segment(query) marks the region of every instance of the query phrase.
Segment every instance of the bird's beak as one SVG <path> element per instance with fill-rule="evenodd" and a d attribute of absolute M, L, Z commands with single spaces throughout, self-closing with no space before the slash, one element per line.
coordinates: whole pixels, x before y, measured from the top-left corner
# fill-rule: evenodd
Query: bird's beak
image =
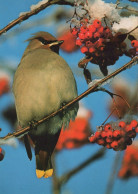
<path fill-rule="evenodd" d="M 59 45 L 59 46 L 65 41 L 61 40 L 57 41 L 59 40 L 57 40 L 49 44 L 49 47 Z"/>

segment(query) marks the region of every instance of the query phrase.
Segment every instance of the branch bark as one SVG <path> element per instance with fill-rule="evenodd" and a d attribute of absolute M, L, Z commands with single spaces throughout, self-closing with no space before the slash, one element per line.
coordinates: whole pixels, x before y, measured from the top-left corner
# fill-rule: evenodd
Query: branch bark
<path fill-rule="evenodd" d="M 99 159 L 104 156 L 104 155 L 106 151 L 106 149 L 104 148 L 102 148 L 98 150 L 95 154 L 91 156 L 83 162 L 78 166 L 68 172 L 67 173 L 62 175 L 61 177 L 57 177 L 56 173 L 54 173 L 53 178 L 53 193 L 55 194 L 59 194 L 61 193 L 61 189 L 64 184 L 73 176 L 89 165 L 93 162 Z M 56 167 L 54 167 L 54 171 L 55 169 Z M 53 165 L 55 166 L 55 164 Z"/>
<path fill-rule="evenodd" d="M 81 171 L 80 170 L 84 169 L 84 168 L 96 160 L 101 158 L 104 154 L 105 152 L 105 148 L 100 148 L 102 149 L 98 149 L 100 150 L 98 151 L 93 155 L 88 158 L 88 159 L 78 166 L 67 173 L 63 175 L 59 178 L 59 185 L 63 185 L 64 184 L 73 176 L 77 173 Z"/>
<path fill-rule="evenodd" d="M 74 5 L 73 1 L 74 2 L 73 0 L 49 0 L 49 1 L 43 4 L 37 8 L 32 10 L 31 11 L 24 14 L 19 17 L 11 22 L 6 26 L 2 29 L 0 31 L 0 35 L 1 35 L 9 30 L 16 25 L 26 20 L 32 16 L 37 14 L 38 13 L 51 5 L 57 4 L 64 5 L 69 5 L 73 6 Z"/>
<path fill-rule="evenodd" d="M 45 122 L 59 113 L 64 111 L 65 109 L 69 108 L 77 102 L 91 93 L 95 92 L 95 91 L 109 80 L 112 78 L 113 78 L 120 73 L 125 70 L 136 64 L 137 64 L 138 56 L 134 57 L 131 61 L 127 63 L 123 66 L 107 76 L 100 80 L 96 83 L 93 85 L 88 89 L 77 97 L 62 107 L 58 110 L 45 117 L 38 121 L 37 122 L 36 126 L 42 124 L 44 122 Z M 21 138 L 19 137 L 26 133 L 30 131 L 31 130 L 31 126 L 27 126 L 27 127 L 21 129 L 15 132 L 11 133 L 9 133 L 5 136 L 0 138 L 1 139 L 5 140 L 9 138 L 14 137 Z"/>

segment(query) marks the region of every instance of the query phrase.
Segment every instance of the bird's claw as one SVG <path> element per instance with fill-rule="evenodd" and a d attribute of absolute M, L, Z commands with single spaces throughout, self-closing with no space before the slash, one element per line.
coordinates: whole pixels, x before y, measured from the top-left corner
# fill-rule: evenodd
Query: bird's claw
<path fill-rule="evenodd" d="M 37 130 L 38 121 L 34 120 L 33 120 L 29 122 L 30 129 L 35 130 Z"/>

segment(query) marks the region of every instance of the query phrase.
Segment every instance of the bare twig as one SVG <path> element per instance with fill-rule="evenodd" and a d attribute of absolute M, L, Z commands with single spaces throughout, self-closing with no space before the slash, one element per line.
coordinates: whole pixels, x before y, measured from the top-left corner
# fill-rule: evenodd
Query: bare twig
<path fill-rule="evenodd" d="M 81 164 L 67 173 L 60 177 L 62 178 L 59 179 L 60 185 L 67 182 L 70 178 L 78 172 L 80 172 L 80 170 L 84 169 L 84 168 L 96 160 L 101 158 L 104 154 L 105 152 L 105 148 L 102 148 L 93 155 Z"/>
<path fill-rule="evenodd" d="M 53 117 L 59 113 L 64 111 L 65 109 L 69 108 L 77 102 L 91 93 L 95 92 L 95 91 L 109 80 L 117 75 L 123 71 L 129 68 L 133 65 L 135 65 L 138 59 L 137 55 L 136 57 L 135 57 L 129 62 L 123 66 L 107 76 L 102 79 L 96 83 L 87 90 L 74 99 L 70 102 L 65 105 L 58 110 L 45 117 L 38 121 L 37 122 L 36 126 L 39 125 Z M 12 137 L 19 137 L 24 134 L 30 131 L 31 130 L 31 126 L 27 126 L 27 127 L 21 129 L 15 132 L 7 134 L 5 137 L 0 138 L 0 139 L 4 139 L 5 140 Z"/>
<path fill-rule="evenodd" d="M 113 164 L 110 176 L 109 177 L 109 178 L 106 189 L 106 194 L 112 194 L 112 190 L 115 182 L 116 174 L 119 164 L 121 156 L 121 152 L 116 152 L 115 158 Z"/>
<path fill-rule="evenodd" d="M 0 35 L 6 32 L 16 25 L 20 23 L 21 23 L 21 22 L 26 20 L 32 16 L 37 14 L 38 13 L 51 5 L 56 4 L 68 5 L 72 5 L 73 7 L 73 3 L 72 1 L 60 0 L 49 0 L 49 1 L 32 10 L 31 11 L 24 14 L 19 17 L 11 22 L 6 26 L 2 29 L 0 31 Z"/>

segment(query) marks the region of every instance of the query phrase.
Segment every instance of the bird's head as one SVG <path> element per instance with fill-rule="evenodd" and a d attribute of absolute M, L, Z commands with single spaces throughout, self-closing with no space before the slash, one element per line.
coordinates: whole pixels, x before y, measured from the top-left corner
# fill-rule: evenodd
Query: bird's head
<path fill-rule="evenodd" d="M 38 32 L 34 34 L 33 35 L 32 37 L 26 40 L 27 41 L 29 41 L 29 45 L 27 46 L 26 51 L 29 52 L 35 49 L 41 48 L 44 49 L 50 50 L 54 52 L 59 53 L 59 46 L 64 42 L 63 40 L 59 40 L 59 41 L 53 36 L 49 33 L 47 32 L 42 31 Z"/>

